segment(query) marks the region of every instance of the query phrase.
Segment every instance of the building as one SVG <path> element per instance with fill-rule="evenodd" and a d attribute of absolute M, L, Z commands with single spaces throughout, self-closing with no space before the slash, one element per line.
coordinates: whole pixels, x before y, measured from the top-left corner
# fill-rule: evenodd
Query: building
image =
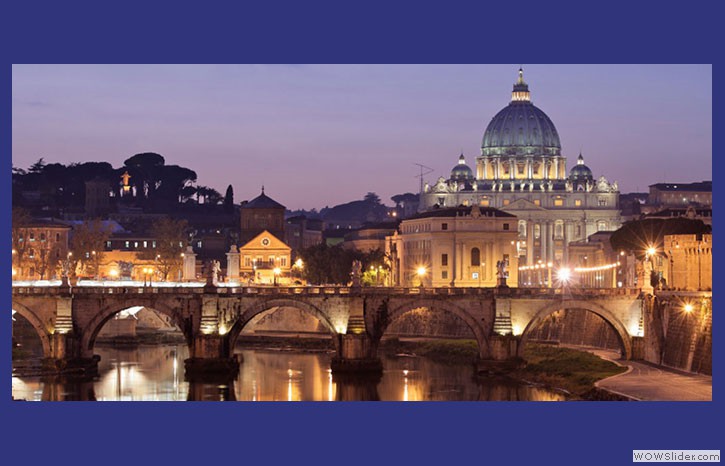
<path fill-rule="evenodd" d="M 295 253 L 303 249 L 322 243 L 323 239 L 323 222 L 319 219 L 308 218 L 304 215 L 297 216 L 286 218 L 285 233 L 285 243 L 290 246 Z"/>
<path fill-rule="evenodd" d="M 69 250 L 69 235 L 71 228 L 68 224 L 55 220 L 31 219 L 21 225 L 12 225 L 12 274 L 13 280 L 46 280 L 60 278 L 62 274 L 62 267 L 68 256 Z"/>
<path fill-rule="evenodd" d="M 380 223 L 369 224 L 357 229 L 347 232 L 344 237 L 343 248 L 350 250 L 354 250 L 367 253 L 376 250 L 385 251 L 386 237 L 393 235 L 396 231 L 400 222 L 382 222 Z"/>
<path fill-rule="evenodd" d="M 568 263 L 568 243 L 583 240 L 597 231 L 611 231 L 620 228 L 619 193 L 617 182 L 610 183 L 602 176 L 596 179 L 580 153 L 574 167 L 567 173 L 566 158 L 562 156 L 559 135 L 551 119 L 531 101 L 529 89 L 523 78 L 523 70 L 519 70 L 518 81 L 514 84 L 511 102 L 494 117 L 488 125 L 483 136 L 480 155 L 476 159 L 475 171 L 467 165 L 465 156 L 461 154 L 449 177 L 441 177 L 432 185 L 426 183 L 421 194 L 419 210 L 423 212 L 436 208 L 477 205 L 483 208 L 496 208 L 516 216 L 518 223 L 515 227 L 520 263 L 531 265 L 541 262 Z"/>
<path fill-rule="evenodd" d="M 239 249 L 240 265 L 240 280 L 244 282 L 273 285 L 274 284 L 287 284 L 291 282 L 291 277 L 290 273 L 292 269 L 291 254 L 291 248 L 266 229 L 244 245 Z M 229 276 L 230 281 L 238 278 Z"/>
<path fill-rule="evenodd" d="M 285 238 L 285 222 L 284 217 L 286 208 L 282 205 L 266 195 L 262 186 L 262 191 L 260 195 L 252 200 L 243 202 L 240 211 L 240 236 L 239 240 L 241 244 L 245 244 L 264 231 L 266 231 L 278 238 Z"/>
<path fill-rule="evenodd" d="M 712 234 L 697 235 L 693 234 L 685 234 L 681 235 L 664 235 L 664 253 L 669 259 L 669 270 L 665 269 L 663 275 L 669 275 L 666 285 L 668 288 L 680 290 L 712 290 Z"/>
<path fill-rule="evenodd" d="M 475 205 L 468 207 L 442 208 L 420 213 L 413 217 L 402 221 L 397 231 L 386 239 L 386 253 L 390 259 L 390 265 L 393 284 L 397 286 L 469 287 L 491 287 L 497 285 L 498 263 L 505 262 L 508 270 L 516 271 L 518 267 L 516 248 L 517 233 L 516 229 L 517 219 L 512 215 L 497 209 Z M 509 274 L 508 286 L 517 286 L 518 277 L 515 272 Z"/>
<path fill-rule="evenodd" d="M 647 204 L 652 207 L 661 209 L 665 207 L 688 207 L 686 206 L 712 207 L 712 181 L 702 181 L 704 182 L 686 183 L 662 183 L 654 184 L 649 186 L 649 194 Z"/>

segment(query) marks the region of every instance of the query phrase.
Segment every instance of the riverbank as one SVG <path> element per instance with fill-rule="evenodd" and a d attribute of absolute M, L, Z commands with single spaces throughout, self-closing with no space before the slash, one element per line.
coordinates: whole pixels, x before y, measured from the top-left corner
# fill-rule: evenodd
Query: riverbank
<path fill-rule="evenodd" d="M 524 351 L 524 358 L 527 363 L 525 367 L 512 371 L 509 376 L 526 382 L 539 384 L 549 388 L 562 390 L 568 393 L 573 400 L 598 401 L 632 401 L 629 397 L 608 391 L 596 385 L 598 381 L 626 372 L 627 368 L 602 358 L 590 352 L 551 345 L 533 344 L 528 344 Z"/>

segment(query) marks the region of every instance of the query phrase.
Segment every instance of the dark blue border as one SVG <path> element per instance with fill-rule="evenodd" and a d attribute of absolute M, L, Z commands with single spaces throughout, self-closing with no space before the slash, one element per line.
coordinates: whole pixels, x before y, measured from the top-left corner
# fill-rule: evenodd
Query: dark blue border
<path fill-rule="evenodd" d="M 31 2 L 0 14 L 1 92 L 0 144 L 5 182 L 0 184 L 5 247 L 0 247 L 4 288 L 2 307 L 10 310 L 10 271 L 11 63 L 643 63 L 714 63 L 713 72 L 719 70 L 720 27 L 716 13 L 706 11 L 700 2 L 678 4 L 674 9 L 661 2 L 584 3 L 580 2 L 501 2 L 470 8 L 463 2 L 339 2 L 168 2 L 119 3 L 87 2 Z M 332 403 L 218 403 L 11 403 L 9 382 L 1 389 L 4 455 L 17 462 L 128 463 L 200 464 L 221 461 L 270 464 L 332 463 L 357 464 L 505 464 L 610 465 L 630 463 L 632 449 L 718 449 L 724 444 L 716 426 L 722 423 L 722 396 L 716 379 L 712 403 Z M 6 374 L 10 373 L 10 317 L 7 311 L 1 323 L 4 343 L 0 346 Z M 722 346 L 717 337 L 714 346 L 714 374 L 720 374 Z M 721 335 L 721 318 L 714 318 L 715 334 Z M 722 120 L 714 104 L 714 129 Z M 715 247 L 715 264 L 722 263 L 720 249 Z M 720 99 L 715 75 L 715 103 Z M 716 182 L 715 198 L 723 197 Z"/>

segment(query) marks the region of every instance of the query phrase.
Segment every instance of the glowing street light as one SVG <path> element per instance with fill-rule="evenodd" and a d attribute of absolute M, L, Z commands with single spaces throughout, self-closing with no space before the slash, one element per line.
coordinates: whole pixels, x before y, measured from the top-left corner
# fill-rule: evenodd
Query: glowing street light
<path fill-rule="evenodd" d="M 694 310 L 693 305 L 688 303 L 684 307 L 684 311 L 689 314 L 690 313 Z"/>
<path fill-rule="evenodd" d="M 427 269 L 423 266 L 419 266 L 417 270 L 417 274 L 419 278 L 420 282 L 420 286 L 422 289 L 423 285 L 423 278 L 426 274 L 427 273 Z"/>
<path fill-rule="evenodd" d="M 562 284 L 566 284 L 570 281 L 572 276 L 571 271 L 569 268 L 560 268 L 557 272 L 557 278 Z"/>
<path fill-rule="evenodd" d="M 274 276 L 274 285 L 277 286 L 278 282 L 278 278 L 281 273 L 281 269 L 279 267 L 275 267 L 273 270 Z"/>

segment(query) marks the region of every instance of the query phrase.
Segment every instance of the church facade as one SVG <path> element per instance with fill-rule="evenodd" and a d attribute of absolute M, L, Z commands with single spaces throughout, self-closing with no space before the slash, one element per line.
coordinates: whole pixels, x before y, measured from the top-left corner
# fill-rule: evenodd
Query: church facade
<path fill-rule="evenodd" d="M 468 166 L 462 153 L 449 178 L 441 177 L 433 184 L 426 184 L 420 196 L 419 213 L 449 207 L 474 206 L 499 209 L 516 217 L 517 242 L 516 249 L 519 265 L 532 265 L 538 262 L 568 264 L 568 246 L 571 242 L 584 240 L 596 232 L 617 230 L 621 225 L 619 206 L 619 190 L 616 182 L 610 183 L 603 175 L 596 179 L 580 153 L 575 165 L 567 172 L 567 159 L 562 154 L 559 135 L 551 119 L 532 103 L 529 88 L 520 69 L 518 79 L 513 88 L 511 102 L 494 116 L 484 132 L 480 156 L 476 157 L 475 170 Z"/>

